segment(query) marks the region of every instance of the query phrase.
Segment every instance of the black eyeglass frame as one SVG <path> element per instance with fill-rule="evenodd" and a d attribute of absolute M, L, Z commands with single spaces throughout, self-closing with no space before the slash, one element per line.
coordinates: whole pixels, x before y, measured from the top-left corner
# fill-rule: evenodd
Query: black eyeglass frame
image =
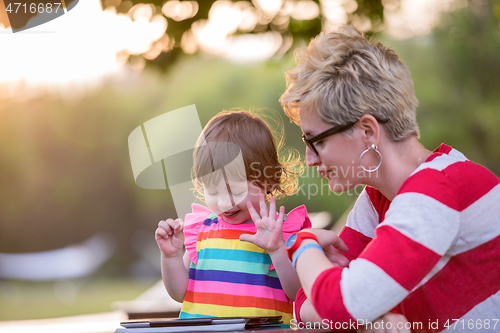
<path fill-rule="evenodd" d="M 309 139 L 305 137 L 305 134 L 302 134 L 302 140 L 310 150 L 314 152 L 318 157 L 319 155 L 314 144 L 314 143 L 327 137 L 347 130 L 359 121 L 359 120 L 343 125 L 336 125 L 324 131 Z M 381 124 L 388 122 L 390 119 L 380 119 L 377 117 L 374 118 Z"/>

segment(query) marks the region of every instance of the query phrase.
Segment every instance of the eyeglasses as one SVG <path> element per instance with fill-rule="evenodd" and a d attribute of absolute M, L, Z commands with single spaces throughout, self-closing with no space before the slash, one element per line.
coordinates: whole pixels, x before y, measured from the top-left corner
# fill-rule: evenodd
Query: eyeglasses
<path fill-rule="evenodd" d="M 319 155 L 314 144 L 314 143 L 327 137 L 347 130 L 359 121 L 355 121 L 344 125 L 336 125 L 329 129 L 311 138 L 307 139 L 303 133 L 302 140 L 310 150 L 314 152 L 318 157 Z M 389 118 L 382 119 L 375 117 L 378 122 L 383 124 L 389 121 Z"/>
<path fill-rule="evenodd" d="M 302 140 L 310 150 L 314 152 L 317 156 L 319 155 L 314 144 L 314 143 L 323 139 L 327 137 L 347 130 L 354 125 L 357 121 L 356 122 L 352 122 L 345 125 L 336 125 L 331 128 L 326 130 L 327 131 L 322 132 L 315 136 L 309 139 L 305 137 L 305 134 L 302 134 Z"/>

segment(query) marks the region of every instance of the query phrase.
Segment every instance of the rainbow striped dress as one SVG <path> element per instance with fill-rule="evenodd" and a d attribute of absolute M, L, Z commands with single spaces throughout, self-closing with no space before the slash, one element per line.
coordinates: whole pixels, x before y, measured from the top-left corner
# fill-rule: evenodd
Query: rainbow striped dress
<path fill-rule="evenodd" d="M 281 315 L 285 325 L 290 325 L 290 321 L 293 317 L 293 302 L 289 300 L 283 290 L 269 255 L 266 251 L 248 242 L 239 242 L 239 236 L 244 233 L 254 234 L 257 230 L 253 222 L 234 225 L 228 223 L 219 218 L 207 208 L 197 204 L 192 204 L 193 212 L 186 215 L 184 230 L 185 238 L 185 245 L 191 260 L 189 272 L 189 282 L 179 318 L 251 316 L 272 316 Z M 286 215 L 283 225 L 283 236 L 285 240 L 293 233 L 305 228 L 310 228 L 311 224 L 304 205 L 296 208 Z"/>

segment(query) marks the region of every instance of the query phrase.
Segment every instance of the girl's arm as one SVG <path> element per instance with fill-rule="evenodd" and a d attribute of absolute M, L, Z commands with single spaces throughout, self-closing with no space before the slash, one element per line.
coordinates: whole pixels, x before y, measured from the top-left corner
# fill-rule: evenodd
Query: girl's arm
<path fill-rule="evenodd" d="M 285 293 L 290 300 L 294 301 L 297 293 L 300 287 L 300 282 L 299 278 L 292 265 L 289 259 L 284 244 L 274 251 L 268 251 L 283 289 Z"/>
<path fill-rule="evenodd" d="M 179 302 L 183 302 L 189 280 L 189 269 L 190 259 L 187 252 L 183 255 L 182 251 L 184 242 L 184 235 L 182 231 L 183 223 L 181 219 L 174 220 L 169 218 L 168 220 L 160 222 L 156 231 L 155 237 L 161 252 L 161 268 L 163 281 L 169 295 L 175 300 Z"/>
<path fill-rule="evenodd" d="M 282 226 L 284 218 L 284 206 L 280 207 L 280 212 L 276 219 L 276 199 L 271 196 L 269 211 L 264 197 L 261 193 L 260 200 L 260 213 L 258 213 L 250 202 L 247 203 L 249 211 L 257 229 L 257 233 L 253 235 L 247 234 L 240 235 L 240 240 L 250 242 L 262 248 L 268 252 L 270 256 L 283 289 L 289 299 L 294 300 L 297 292 L 300 287 L 300 281 L 297 274 L 293 268 L 286 251 L 282 234 Z"/>
<path fill-rule="evenodd" d="M 161 261 L 161 269 L 163 282 L 169 295 L 178 302 L 183 302 L 189 280 L 189 272 L 187 267 L 189 267 L 191 261 L 186 251 L 183 257 L 182 255 L 174 257 L 165 257 L 162 252 Z"/>

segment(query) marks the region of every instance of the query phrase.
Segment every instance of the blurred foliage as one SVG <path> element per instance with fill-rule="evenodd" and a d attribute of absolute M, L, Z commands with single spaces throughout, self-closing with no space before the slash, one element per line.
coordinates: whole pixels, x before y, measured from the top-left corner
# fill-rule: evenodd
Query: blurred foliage
<path fill-rule="evenodd" d="M 429 122 L 441 122 L 442 132 L 434 131 L 434 137 L 442 133 L 453 138 L 452 143 L 461 149 L 469 152 L 469 158 L 487 166 L 496 174 L 500 175 L 500 133 L 498 129 L 500 122 L 500 62 L 500 0 L 467 0 L 465 6 L 442 16 L 441 24 L 435 29 L 432 42 L 435 65 L 436 85 L 437 89 L 431 93 L 436 96 L 428 106 L 434 112 L 428 117 Z"/>
<path fill-rule="evenodd" d="M 277 52 L 290 51 L 302 41 L 307 42 L 321 32 L 328 23 L 328 16 L 334 14 L 337 18 L 345 14 L 345 22 L 370 35 L 383 29 L 384 15 L 384 3 L 389 3 L 393 6 L 398 4 L 400 0 L 350 0 L 336 1 L 326 0 L 322 1 L 316 0 L 278 0 L 274 1 L 266 0 L 241 1 L 217 0 L 189 1 L 151 0 L 101 0 L 103 8 L 115 7 L 118 13 L 125 13 L 132 14 L 143 5 L 149 5 L 157 15 L 163 15 L 167 20 L 168 26 L 164 38 L 157 43 L 162 44 L 163 52 L 153 59 L 149 58 L 146 51 L 145 57 L 149 66 L 165 69 L 172 65 L 183 52 L 181 45 L 182 38 L 192 36 L 192 27 L 209 19 L 210 12 L 214 4 L 226 2 L 238 4 L 240 8 L 253 13 L 258 17 L 258 21 L 253 27 L 242 29 L 241 25 L 235 32 L 229 32 L 227 36 L 246 34 L 260 34 L 272 31 L 280 33 L 283 39 L 284 50 L 281 49 Z M 300 5 L 308 4 L 318 8 L 318 14 L 311 18 L 303 19 L 290 13 L 291 4 Z M 197 9 L 195 16 L 186 15 L 185 20 L 180 13 L 184 10 L 179 3 L 195 3 L 191 8 Z M 278 10 L 270 11 L 265 10 L 269 4 L 262 6 L 266 1 L 273 6 L 278 2 L 279 6 Z M 170 12 L 175 12 L 177 16 L 169 15 L 166 8 L 170 8 Z M 293 43 L 287 43 L 291 36 Z M 134 62 L 135 57 L 129 59 Z"/>
<path fill-rule="evenodd" d="M 448 84 L 452 84 L 460 91 L 459 95 L 463 95 L 468 90 L 474 90 L 471 92 L 483 100 L 496 99 L 500 90 L 500 69 L 498 56 L 500 52 L 500 0 L 468 0 L 466 7 L 443 16 L 442 25 L 435 30 L 435 36 L 440 41 L 436 45 L 438 54 L 442 62 L 447 64 L 443 69 L 443 74 Z M 456 82 L 462 82 L 458 86 Z"/>

